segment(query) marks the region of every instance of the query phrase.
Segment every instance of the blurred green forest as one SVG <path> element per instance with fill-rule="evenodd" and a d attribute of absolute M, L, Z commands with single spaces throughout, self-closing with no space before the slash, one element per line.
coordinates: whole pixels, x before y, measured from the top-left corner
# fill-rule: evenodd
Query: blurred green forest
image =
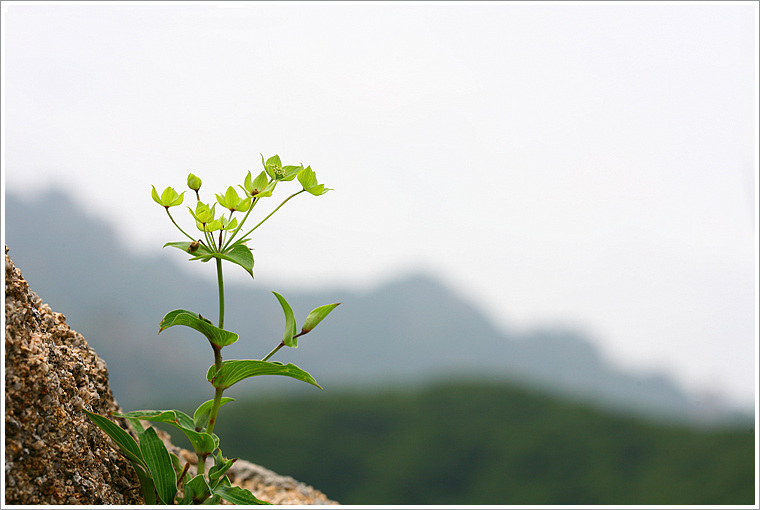
<path fill-rule="evenodd" d="M 262 401 L 236 401 L 221 408 L 217 431 L 226 457 L 240 457 L 312 485 L 343 504 L 409 504 L 618 505 L 750 505 L 755 503 L 755 436 L 753 427 L 705 429 L 645 422 L 630 416 L 608 414 L 587 406 L 502 383 L 478 382 L 443 383 L 410 392 L 364 393 L 325 393 L 315 397 L 292 397 Z"/>

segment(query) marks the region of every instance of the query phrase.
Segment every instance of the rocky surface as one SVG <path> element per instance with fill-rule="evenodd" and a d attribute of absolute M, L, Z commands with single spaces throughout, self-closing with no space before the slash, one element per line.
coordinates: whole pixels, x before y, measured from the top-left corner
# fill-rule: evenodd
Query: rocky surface
<path fill-rule="evenodd" d="M 83 337 L 68 327 L 63 314 L 53 312 L 29 287 L 9 257 L 5 246 L 5 504 L 50 504 L 123 505 L 143 503 L 139 482 L 130 464 L 111 444 L 110 440 L 81 411 L 86 407 L 102 415 L 121 411 L 110 390 L 106 365 L 89 346 Z M 289 477 L 281 476 L 260 466 L 239 459 L 228 473 L 233 484 L 248 488 L 259 498 L 275 504 L 336 504 L 320 492 Z M 169 434 L 160 433 L 169 449 L 188 462 L 195 463 L 195 454 L 171 444 Z M 131 431 L 126 421 L 119 424 Z"/>

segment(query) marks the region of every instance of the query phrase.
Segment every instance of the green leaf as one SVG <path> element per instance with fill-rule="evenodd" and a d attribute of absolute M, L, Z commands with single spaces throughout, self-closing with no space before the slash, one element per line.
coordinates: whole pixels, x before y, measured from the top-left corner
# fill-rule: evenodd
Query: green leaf
<path fill-rule="evenodd" d="M 212 258 L 217 258 L 231 262 L 240 266 L 248 272 L 253 277 L 254 258 L 251 249 L 247 247 L 244 243 L 248 239 L 235 242 L 226 252 L 222 253 L 211 251 L 205 244 L 201 243 L 196 244 L 195 251 L 192 251 L 191 247 L 194 243 L 188 241 L 172 242 L 165 243 L 164 247 L 170 246 L 181 250 L 191 255 L 190 260 L 201 260 L 206 262 Z M 217 229 L 216 227 L 223 228 L 229 230 L 234 229 L 237 224 L 237 219 L 233 218 L 232 222 L 227 222 L 223 223 L 207 225 L 207 230 Z"/>
<path fill-rule="evenodd" d="M 253 495 L 249 490 L 234 486 L 230 487 L 220 485 L 213 489 L 213 493 L 230 502 L 237 505 L 270 505 L 270 503 L 260 500 Z"/>
<path fill-rule="evenodd" d="M 142 454 L 138 444 L 130 434 L 125 431 L 119 426 L 104 416 L 84 410 L 87 416 L 117 444 L 131 462 L 145 466 Z"/>
<path fill-rule="evenodd" d="M 304 335 L 312 330 L 336 307 L 342 303 L 334 303 L 332 304 L 324 305 L 314 309 L 310 313 L 307 317 L 303 325 L 301 332 Z"/>
<path fill-rule="evenodd" d="M 175 247 L 191 255 L 190 260 L 196 260 L 200 259 L 207 262 L 213 255 L 213 253 L 204 243 L 198 242 L 181 241 L 179 242 L 168 242 L 162 247 Z M 193 246 L 195 243 L 195 248 L 193 251 Z"/>
<path fill-rule="evenodd" d="M 213 406 L 213 399 L 201 404 L 196 410 L 194 414 L 193 421 L 195 429 L 199 431 L 205 429 Z M 227 397 L 222 397 L 220 403 L 220 407 L 226 403 L 234 400 L 233 398 Z"/>
<path fill-rule="evenodd" d="M 160 323 L 159 335 L 164 330 L 170 327 L 178 325 L 183 325 L 191 328 L 203 334 L 214 345 L 220 347 L 232 344 L 238 340 L 239 335 L 235 333 L 215 327 L 210 320 L 204 318 L 199 314 L 183 309 L 177 309 L 166 314 Z"/>
<path fill-rule="evenodd" d="M 169 424 L 178 428 L 187 436 L 191 443 L 195 452 L 201 455 L 213 452 L 219 442 L 211 435 L 207 433 L 196 431 L 193 419 L 183 412 L 175 410 L 142 410 L 140 411 L 133 411 L 122 414 L 114 413 L 114 416 L 118 416 L 127 418 L 147 420 L 148 421 Z"/>
<path fill-rule="evenodd" d="M 221 459 L 217 458 L 214 466 L 209 469 L 209 482 L 212 488 L 214 488 L 219 485 L 219 481 L 225 474 L 234 463 L 238 459 Z"/>
<path fill-rule="evenodd" d="M 240 266 L 248 272 L 253 277 L 254 258 L 251 249 L 242 243 L 240 244 L 235 244 L 227 253 L 214 255 L 234 263 Z"/>
<path fill-rule="evenodd" d="M 199 474 L 185 484 L 184 490 L 191 493 L 191 499 L 193 504 L 199 504 L 204 502 L 211 494 L 211 490 L 203 475 Z"/>
<path fill-rule="evenodd" d="M 211 382 L 214 387 L 225 389 L 242 380 L 250 377 L 262 375 L 279 375 L 294 378 L 311 384 L 321 389 L 323 389 L 309 373 L 290 363 L 286 365 L 282 363 L 257 360 L 228 360 L 223 362 L 222 366 L 217 375 L 213 364 L 207 372 L 207 380 Z"/>
<path fill-rule="evenodd" d="M 282 341 L 284 345 L 294 348 L 297 348 L 297 338 L 295 338 L 296 332 L 296 323 L 293 311 L 286 299 L 278 293 L 273 291 L 273 293 L 277 298 L 281 305 L 285 314 L 286 322 L 285 330 Z"/>
<path fill-rule="evenodd" d="M 176 474 L 173 468 L 170 456 L 163 442 L 158 436 L 154 428 L 149 427 L 140 438 L 140 448 L 146 463 L 154 481 L 156 490 L 161 501 L 165 504 L 172 504 L 177 491 L 176 482 Z"/>
<path fill-rule="evenodd" d="M 156 495 L 155 485 L 151 476 L 147 469 L 140 466 L 132 461 L 132 465 L 137 475 L 140 482 L 143 495 L 146 505 L 156 505 L 155 493 Z"/>
<path fill-rule="evenodd" d="M 138 444 L 127 432 L 104 416 L 84 410 L 87 416 L 116 443 L 124 454 L 130 461 L 140 481 L 144 499 L 147 505 L 155 505 L 155 487 Z"/>

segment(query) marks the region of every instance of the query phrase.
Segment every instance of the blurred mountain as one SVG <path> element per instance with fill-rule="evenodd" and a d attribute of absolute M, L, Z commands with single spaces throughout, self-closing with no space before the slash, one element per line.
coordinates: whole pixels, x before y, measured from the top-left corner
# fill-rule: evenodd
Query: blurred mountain
<path fill-rule="evenodd" d="M 299 321 L 314 307 L 333 302 L 343 302 L 329 318 L 300 342 L 298 350 L 282 349 L 274 359 L 294 363 L 309 371 L 325 388 L 395 386 L 414 387 L 432 379 L 463 378 L 498 378 L 582 400 L 607 409 L 662 420 L 709 424 L 753 420 L 714 401 L 702 401 L 687 394 L 665 374 L 639 374 L 626 372 L 605 361 L 591 341 L 579 331 L 558 329 L 537 329 L 526 332 L 501 331 L 470 304 L 429 275 L 410 275 L 364 293 L 341 289 L 309 293 L 227 283 L 225 328 L 240 333 L 241 340 L 225 349 L 225 359 L 260 358 L 278 343 L 284 326 L 283 312 L 270 290 L 277 290 L 289 300 Z M 67 320 L 108 363 L 113 391 L 124 409 L 171 407 L 176 400 L 210 391 L 204 375 L 213 358 L 204 338 L 184 328 L 170 328 L 157 337 L 158 323 L 166 312 L 180 307 L 216 317 L 216 285 L 183 271 L 168 254 L 158 249 L 155 257 L 139 256 L 129 251 L 108 225 L 84 213 L 62 192 L 51 190 L 28 202 L 8 192 L 5 205 L 6 239 L 9 255 L 32 287 L 53 310 L 66 314 Z M 237 385 L 228 391 L 231 396 L 279 392 L 294 393 L 319 390 L 287 378 L 258 378 L 254 383 Z"/>

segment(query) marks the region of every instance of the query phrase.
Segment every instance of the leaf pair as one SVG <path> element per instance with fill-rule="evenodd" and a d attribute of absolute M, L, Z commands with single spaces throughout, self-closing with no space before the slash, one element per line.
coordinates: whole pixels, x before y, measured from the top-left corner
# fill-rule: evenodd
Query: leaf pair
<path fill-rule="evenodd" d="M 229 261 L 240 266 L 253 277 L 254 258 L 251 249 L 244 243 L 249 239 L 242 239 L 233 244 L 223 252 L 218 252 L 210 250 L 206 244 L 186 241 L 165 243 L 164 247 L 169 246 L 180 249 L 192 255 L 189 260 L 200 260 L 207 263 L 211 258 L 216 258 Z"/>
<path fill-rule="evenodd" d="M 298 344 L 297 337 L 307 334 L 312 330 L 336 307 L 341 303 L 335 303 L 321 306 L 311 311 L 307 317 L 301 329 L 301 333 L 296 333 L 297 329 L 295 317 L 292 308 L 284 297 L 276 292 L 272 291 L 278 300 L 285 314 L 286 324 L 282 342 L 287 347 L 297 348 Z"/>

